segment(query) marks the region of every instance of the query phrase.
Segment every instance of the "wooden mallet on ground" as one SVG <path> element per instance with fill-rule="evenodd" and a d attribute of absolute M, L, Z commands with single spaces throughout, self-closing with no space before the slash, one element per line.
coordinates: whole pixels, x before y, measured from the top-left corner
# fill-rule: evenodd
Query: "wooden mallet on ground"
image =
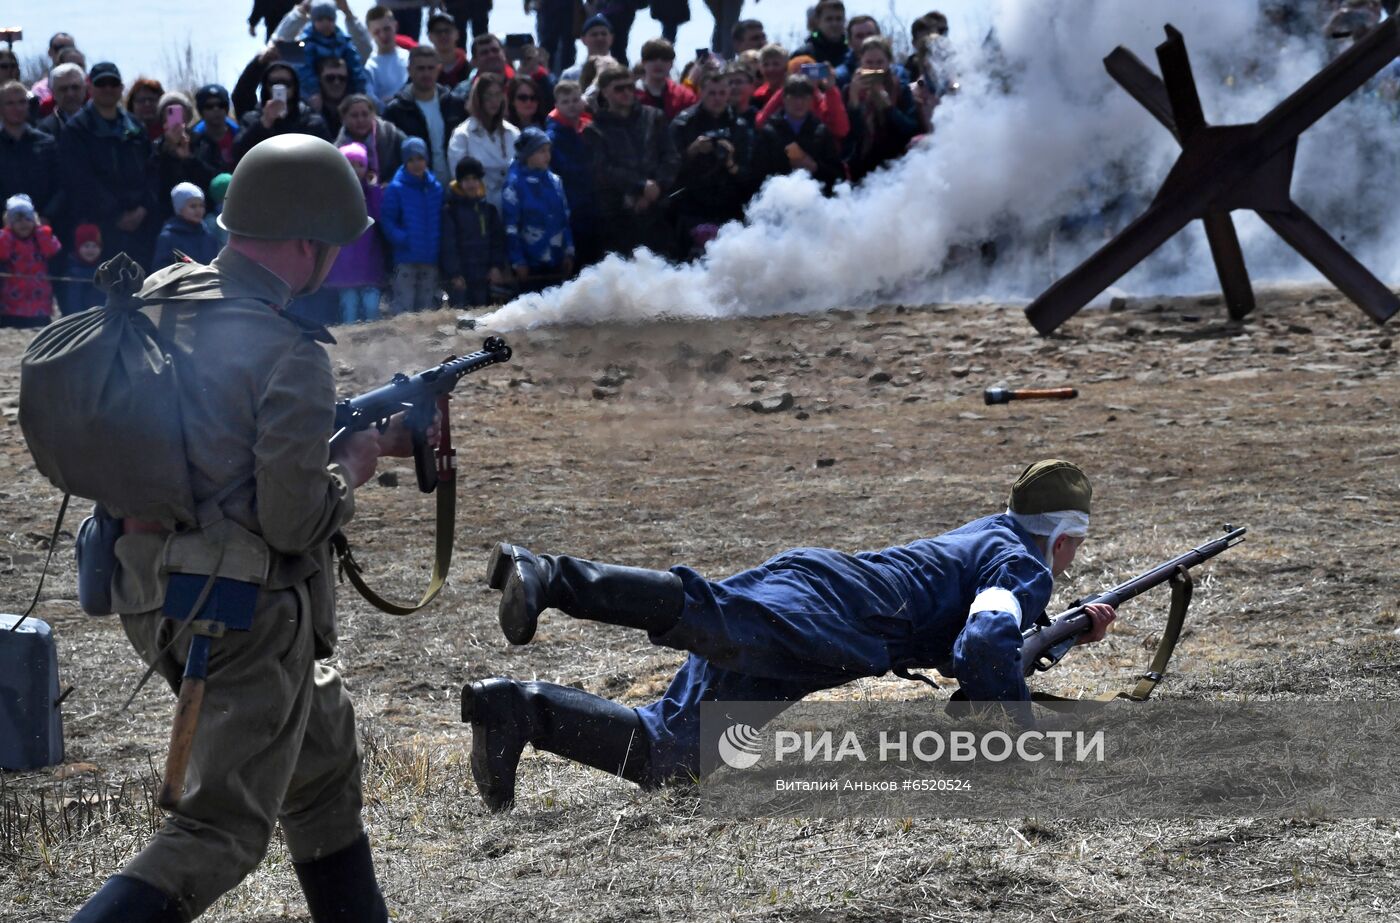
<path fill-rule="evenodd" d="M 983 395 L 986 405 L 1005 404 L 1015 400 L 1062 400 L 1075 398 L 1079 395 L 1077 389 L 1071 387 L 1032 389 L 1015 389 L 999 387 L 986 388 Z"/>

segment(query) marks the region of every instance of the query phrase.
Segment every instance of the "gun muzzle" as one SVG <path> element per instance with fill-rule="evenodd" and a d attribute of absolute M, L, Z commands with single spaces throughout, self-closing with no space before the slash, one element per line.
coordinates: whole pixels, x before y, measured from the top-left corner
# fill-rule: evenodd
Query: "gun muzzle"
<path fill-rule="evenodd" d="M 1079 395 L 1077 389 L 1071 387 L 1061 388 L 1035 389 L 1016 389 L 994 387 L 985 389 L 984 396 L 986 405 L 1005 404 L 1015 400 L 1062 400 L 1075 398 Z"/>

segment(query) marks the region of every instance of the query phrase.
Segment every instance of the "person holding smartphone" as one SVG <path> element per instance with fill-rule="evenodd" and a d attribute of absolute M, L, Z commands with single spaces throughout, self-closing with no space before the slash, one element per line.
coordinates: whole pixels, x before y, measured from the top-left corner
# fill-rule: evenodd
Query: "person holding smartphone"
<path fill-rule="evenodd" d="M 903 155 L 912 139 L 920 132 L 920 123 L 916 115 L 899 104 L 907 90 L 898 83 L 893 70 L 894 58 L 889 41 L 876 35 L 867 39 L 862 47 L 860 63 L 847 90 L 848 102 L 847 109 L 852 129 L 845 142 L 843 154 L 852 181 L 857 182 L 882 165 Z"/>

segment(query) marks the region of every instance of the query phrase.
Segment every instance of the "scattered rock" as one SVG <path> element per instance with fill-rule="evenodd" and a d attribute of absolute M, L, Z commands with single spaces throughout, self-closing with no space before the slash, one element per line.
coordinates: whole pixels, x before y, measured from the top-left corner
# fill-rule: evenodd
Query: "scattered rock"
<path fill-rule="evenodd" d="M 604 400 L 617 396 L 619 392 L 616 388 L 598 385 L 592 389 L 592 397 L 596 400 Z"/>
<path fill-rule="evenodd" d="M 395 488 L 399 486 L 399 478 L 398 469 L 391 469 L 380 472 L 377 477 L 377 483 L 381 486 L 391 488 Z"/>
<path fill-rule="evenodd" d="M 1200 321 L 1200 317 L 1198 315 L 1190 314 L 1182 314 L 1179 319 L 1184 323 L 1196 323 Z"/>
<path fill-rule="evenodd" d="M 780 396 L 750 401 L 735 405 L 762 414 L 769 414 L 782 412 L 791 409 L 794 405 L 793 395 L 789 392 L 783 392 Z"/>
<path fill-rule="evenodd" d="M 965 378 L 971 373 L 971 366 L 959 366 L 950 369 L 950 374 L 956 378 Z"/>
<path fill-rule="evenodd" d="M 1287 344 L 1277 344 L 1272 349 L 1273 354 L 1280 355 L 1292 354 L 1292 347 Z"/>
<path fill-rule="evenodd" d="M 1128 306 L 1127 299 L 1122 297 L 1112 297 L 1109 303 L 1109 310 L 1112 312 L 1120 312 L 1126 310 Z"/>
<path fill-rule="evenodd" d="M 1392 348 L 1392 339 L 1387 337 L 1388 338 L 1383 338 L 1376 343 L 1376 348 L 1380 350 L 1388 350 Z"/>
<path fill-rule="evenodd" d="M 828 468 L 834 466 L 835 462 L 835 458 L 818 458 L 815 463 L 815 467 L 820 468 Z"/>
<path fill-rule="evenodd" d="M 1219 306 L 1224 301 L 1221 295 L 1209 295 L 1201 297 L 1197 301 L 1198 305 L 1205 307 L 1210 307 Z"/>
<path fill-rule="evenodd" d="M 457 320 L 456 327 L 459 330 L 472 330 L 476 328 L 477 324 L 476 319 L 465 315 L 460 315 Z"/>
<path fill-rule="evenodd" d="M 1289 323 L 1287 327 L 1288 332 L 1297 335 L 1307 335 L 1313 332 L 1311 328 L 1303 324 Z"/>
<path fill-rule="evenodd" d="M 810 419 L 810 414 L 805 411 L 799 411 L 795 416 L 796 420 L 803 421 Z"/>
<path fill-rule="evenodd" d="M 868 381 L 872 384 L 877 384 L 889 382 L 892 377 L 890 373 L 883 371 L 876 371 L 868 376 Z"/>

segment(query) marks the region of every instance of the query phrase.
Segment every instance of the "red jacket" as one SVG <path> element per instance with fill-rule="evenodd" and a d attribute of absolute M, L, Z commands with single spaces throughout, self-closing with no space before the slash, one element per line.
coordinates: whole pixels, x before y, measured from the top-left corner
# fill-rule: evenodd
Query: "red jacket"
<path fill-rule="evenodd" d="M 0 232 L 0 272 L 9 274 L 0 278 L 0 314 L 22 317 L 48 317 L 52 315 L 53 292 L 47 273 L 46 260 L 56 255 L 62 247 L 48 225 L 38 227 L 28 239 L 19 239 L 7 228 Z"/>
<path fill-rule="evenodd" d="M 688 88 L 668 78 L 663 94 L 661 108 L 665 117 L 668 122 L 672 120 L 682 111 L 699 102 L 696 94 Z M 657 107 L 656 99 L 645 89 L 643 84 L 639 83 L 636 90 L 637 99 L 645 105 Z"/>

